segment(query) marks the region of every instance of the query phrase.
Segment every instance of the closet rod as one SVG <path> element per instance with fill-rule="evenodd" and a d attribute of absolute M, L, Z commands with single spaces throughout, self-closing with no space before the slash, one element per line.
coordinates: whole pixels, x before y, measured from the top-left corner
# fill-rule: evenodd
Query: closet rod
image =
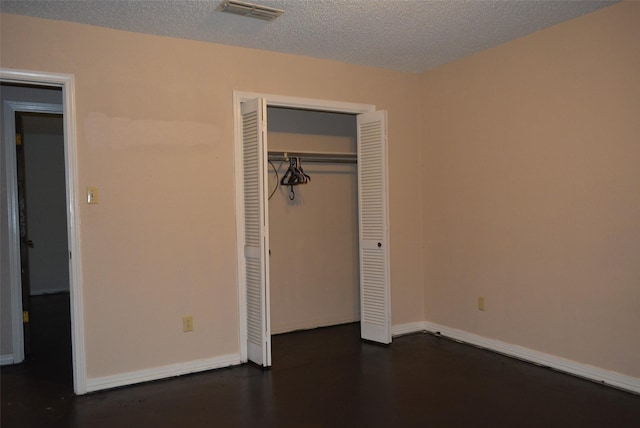
<path fill-rule="evenodd" d="M 303 151 L 268 151 L 268 160 L 273 161 L 287 161 L 292 157 L 300 158 L 302 162 L 333 163 L 357 163 L 357 153 L 339 152 L 325 152 Z"/>

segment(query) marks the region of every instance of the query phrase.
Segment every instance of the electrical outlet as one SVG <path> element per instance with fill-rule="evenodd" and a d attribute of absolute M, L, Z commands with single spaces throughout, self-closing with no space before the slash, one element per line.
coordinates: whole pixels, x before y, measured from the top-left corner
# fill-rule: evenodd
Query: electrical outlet
<path fill-rule="evenodd" d="M 193 331 L 193 320 L 192 316 L 184 316 L 183 319 L 183 332 L 188 332 Z"/>
<path fill-rule="evenodd" d="M 485 298 L 481 296 L 478 299 L 478 310 L 483 311 L 485 311 Z"/>

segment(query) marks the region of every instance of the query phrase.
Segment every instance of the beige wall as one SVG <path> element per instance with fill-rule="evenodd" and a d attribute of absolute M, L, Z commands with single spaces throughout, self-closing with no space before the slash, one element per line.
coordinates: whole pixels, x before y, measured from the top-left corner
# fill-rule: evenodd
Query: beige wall
<path fill-rule="evenodd" d="M 423 76 L 424 168 L 425 317 L 430 321 L 640 378 L 640 21 L 640 3 L 621 3 L 440 68 Z M 486 312 L 476 309 L 479 295 L 486 298 Z"/>
<path fill-rule="evenodd" d="M 0 25 L 0 60 L 2 67 L 74 74 L 76 86 L 79 189 L 80 201 L 86 186 L 98 186 L 101 204 L 80 206 L 86 355 L 88 378 L 93 378 L 239 352 L 238 331 L 232 90 L 237 90 L 372 104 L 389 111 L 392 310 L 394 325 L 424 319 L 421 247 L 419 202 L 421 195 L 419 182 L 421 118 L 417 88 L 420 76 L 315 59 L 112 30 L 71 23 L 66 23 L 2 14 Z M 182 333 L 181 316 L 194 315 L 194 333 Z"/>
<path fill-rule="evenodd" d="M 290 187 L 280 186 L 271 166 L 269 170 L 269 189 L 276 189 L 269 203 L 271 314 L 271 332 L 276 333 L 356 321 L 360 320 L 359 291 L 357 173 L 355 164 L 339 164 L 303 162 L 303 170 L 312 177 L 307 184 L 294 187 L 295 199 L 289 200 Z M 270 109 L 268 115 L 268 150 L 338 152 L 356 152 L 356 116 L 286 109 Z M 274 161 L 280 180 L 287 171 L 290 163 Z"/>

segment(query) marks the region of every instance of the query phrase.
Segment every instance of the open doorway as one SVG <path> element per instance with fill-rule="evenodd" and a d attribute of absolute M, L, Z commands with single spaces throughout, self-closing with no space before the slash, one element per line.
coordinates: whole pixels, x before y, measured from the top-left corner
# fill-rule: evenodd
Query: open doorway
<path fill-rule="evenodd" d="M 287 158 L 276 155 L 269 155 L 269 214 L 271 333 L 275 334 L 360 321 L 358 234 L 358 207 L 356 151 L 357 115 L 275 107 L 268 107 L 268 143 L 270 152 L 331 152 L 344 154 L 344 157 Z M 310 177 L 303 185 L 283 186 L 282 181 L 298 182 L 290 179 L 291 162 L 299 162 L 299 168 Z"/>
<path fill-rule="evenodd" d="M 32 353 L 36 335 L 52 341 L 54 348 L 65 351 L 53 360 L 63 361 L 67 368 L 65 382 L 72 380 L 73 389 L 69 393 L 83 394 L 87 392 L 82 307 L 82 292 L 79 220 L 75 126 L 74 77 L 69 75 L 0 68 L 2 133 L 0 172 L 0 204 L 0 232 L 1 242 L 0 261 L 2 325 L 0 361 L 6 370 L 26 365 L 16 365 L 25 360 L 25 339 L 31 342 L 27 351 Z M 48 268 L 35 274 L 29 268 L 27 272 L 38 278 L 50 275 L 47 286 L 36 285 L 33 293 L 27 283 L 25 299 L 32 307 L 29 313 L 23 312 L 22 267 L 20 225 L 16 140 L 16 130 L 21 130 L 15 119 L 47 123 L 36 125 L 42 128 L 52 126 L 58 129 L 62 126 L 62 152 L 58 151 L 57 156 L 62 155 L 62 193 L 53 191 L 49 184 L 31 186 L 48 194 L 57 194 L 56 200 L 64 207 L 60 216 L 66 227 L 58 229 L 58 234 L 66 236 L 67 248 L 59 247 L 56 256 L 48 255 L 39 260 L 28 257 L 33 262 L 55 263 L 58 268 L 56 273 Z M 50 237 L 33 239 L 27 232 L 24 242 L 29 252 L 31 243 L 35 249 L 43 250 L 44 241 L 55 240 Z M 57 296 L 59 309 L 50 314 L 50 304 L 41 304 L 40 296 Z M 42 330 L 28 332 L 25 338 L 24 321 L 36 322 L 36 318 L 41 322 Z M 44 225 L 50 224 L 55 215 L 46 207 Z M 56 328 L 64 335 L 56 339 L 48 328 Z M 33 136 L 19 138 L 26 145 L 35 140 Z M 28 156 L 20 161 L 28 168 L 31 162 Z M 29 189 L 22 196 L 28 206 Z M 22 222 L 29 226 L 26 216 Z M 65 236 L 57 240 L 64 243 Z M 54 314 L 63 314 L 61 318 Z"/>
<path fill-rule="evenodd" d="M 8 168 L 3 178 L 3 188 L 7 196 L 2 200 L 9 214 L 6 224 L 9 230 L 17 222 L 17 233 L 13 237 L 18 239 L 22 322 L 22 340 L 11 353 L 14 363 L 25 362 L 20 371 L 21 376 L 55 379 L 56 383 L 63 383 L 70 391 L 73 384 L 72 366 L 69 265 L 67 227 L 65 152 L 64 125 L 61 88 L 48 88 L 2 83 L 3 119 L 3 127 L 15 129 L 13 141 L 3 141 Z M 3 280 L 3 295 L 10 282 Z M 11 243 L 7 232 L 3 245 Z M 12 335 L 21 333 L 14 325 Z M 10 261 L 3 257 L 3 266 Z"/>
<path fill-rule="evenodd" d="M 16 134 L 16 150 L 20 239 L 22 296 L 24 319 L 24 348 L 26 364 L 36 368 L 40 376 L 47 375 L 56 378 L 57 382 L 72 388 L 70 299 L 66 204 L 63 119 L 62 114 L 16 112 Z"/>

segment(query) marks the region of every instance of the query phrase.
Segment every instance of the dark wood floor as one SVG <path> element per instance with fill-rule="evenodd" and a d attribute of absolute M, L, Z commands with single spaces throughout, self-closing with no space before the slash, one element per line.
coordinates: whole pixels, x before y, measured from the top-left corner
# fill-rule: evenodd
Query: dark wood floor
<path fill-rule="evenodd" d="M 33 299 L 34 354 L 25 364 L 1 368 L 2 427 L 81 427 L 85 428 L 118 427 L 448 427 L 640 427 L 640 396 L 631 394 L 432 335 L 418 334 L 396 338 L 389 348 L 359 341 L 359 324 L 354 324 L 273 336 L 273 369 L 264 371 L 250 364 L 76 397 L 72 391 L 68 310 L 63 296 Z"/>

